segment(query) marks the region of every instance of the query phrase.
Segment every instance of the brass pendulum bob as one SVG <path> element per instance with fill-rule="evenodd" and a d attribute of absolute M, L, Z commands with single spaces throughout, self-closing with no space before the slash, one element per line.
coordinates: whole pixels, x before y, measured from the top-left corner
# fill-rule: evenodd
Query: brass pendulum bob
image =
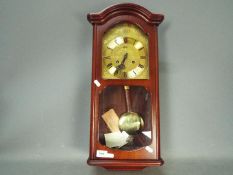
<path fill-rule="evenodd" d="M 128 133 L 129 134 L 133 135 L 138 133 L 144 126 L 144 122 L 141 116 L 138 114 L 134 112 L 132 112 L 131 107 L 130 97 L 129 92 L 130 87 L 128 86 L 124 86 L 124 90 L 126 101 L 127 112 L 122 114 L 119 120 L 119 129 Z"/>

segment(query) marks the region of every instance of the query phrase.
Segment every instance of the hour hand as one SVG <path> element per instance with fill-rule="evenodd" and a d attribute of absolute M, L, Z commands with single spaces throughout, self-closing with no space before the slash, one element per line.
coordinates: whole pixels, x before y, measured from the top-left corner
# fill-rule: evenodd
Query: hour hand
<path fill-rule="evenodd" d="M 123 64 L 121 64 L 117 66 L 116 69 L 119 70 L 126 68 L 125 67 L 125 65 Z"/>

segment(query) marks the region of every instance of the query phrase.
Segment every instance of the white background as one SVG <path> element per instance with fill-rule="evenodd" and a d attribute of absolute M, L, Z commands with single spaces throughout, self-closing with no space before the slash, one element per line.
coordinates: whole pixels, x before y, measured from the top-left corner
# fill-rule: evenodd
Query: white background
<path fill-rule="evenodd" d="M 47 175 L 58 174 L 64 175 L 75 174 L 139 174 L 143 172 L 109 172 L 100 168 L 91 167 L 86 164 L 89 146 L 90 85 L 91 77 L 92 27 L 88 22 L 86 18 L 87 13 L 100 11 L 110 5 L 125 1 L 98 0 L 94 1 L 62 0 L 0 0 L 0 175 L 43 174 Z M 153 0 L 141 1 L 128 1 L 137 3 L 156 13 L 161 13 L 165 15 L 165 19 L 159 28 L 160 84 L 161 128 L 161 150 L 165 165 L 159 168 L 146 168 L 142 174 L 232 174 L 233 154 L 233 49 L 233 0 L 207 0 L 203 1 L 185 0 L 168 1 L 160 0 Z"/>

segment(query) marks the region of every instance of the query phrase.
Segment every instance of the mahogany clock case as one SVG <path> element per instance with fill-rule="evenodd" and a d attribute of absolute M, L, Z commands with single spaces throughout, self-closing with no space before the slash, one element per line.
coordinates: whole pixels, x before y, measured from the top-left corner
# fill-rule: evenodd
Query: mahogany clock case
<path fill-rule="evenodd" d="M 163 161 L 160 156 L 160 137 L 159 114 L 159 91 L 158 58 L 158 26 L 164 19 L 163 15 L 152 13 L 143 7 L 132 3 L 114 5 L 98 13 L 94 13 L 88 14 L 87 18 L 93 26 L 93 40 L 92 63 L 91 101 L 90 136 L 90 149 L 88 163 L 90 165 L 101 166 L 108 169 L 125 170 L 131 170 L 142 169 L 148 166 L 159 166 L 163 164 Z M 104 79 L 101 77 L 102 69 L 102 40 L 104 33 L 114 26 L 120 23 L 128 23 L 137 25 L 142 31 L 148 35 L 149 65 L 149 79 Z M 107 147 L 103 138 L 103 134 L 107 132 L 106 126 L 101 117 L 104 112 L 110 108 L 112 96 L 119 96 L 114 103 L 119 104 L 116 108 L 117 113 L 119 114 L 125 111 L 125 103 L 122 96 L 122 86 L 130 86 L 132 90 L 131 92 L 131 100 L 140 102 L 136 103 L 133 103 L 132 109 L 136 111 L 144 116 L 145 124 L 145 129 L 151 131 L 151 139 L 140 138 L 136 139 L 136 144 L 131 147 L 127 147 L 124 149 L 112 149 Z M 97 150 L 102 150 L 115 156 L 112 157 L 98 157 L 96 154 Z M 146 102 L 142 100 L 145 96 L 149 96 Z M 140 92 L 141 96 L 133 95 L 139 93 Z M 149 145 L 150 151 L 146 149 Z M 136 101 L 135 98 L 139 98 Z"/>

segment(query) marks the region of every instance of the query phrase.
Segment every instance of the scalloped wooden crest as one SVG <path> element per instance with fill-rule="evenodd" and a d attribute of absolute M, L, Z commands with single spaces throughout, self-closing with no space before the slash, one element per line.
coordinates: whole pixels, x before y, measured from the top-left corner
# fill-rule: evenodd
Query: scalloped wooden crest
<path fill-rule="evenodd" d="M 136 16 L 141 18 L 148 23 L 153 24 L 157 26 L 163 21 L 164 17 L 163 15 L 159 14 L 155 14 L 151 12 L 145 8 L 139 5 L 131 3 L 125 3 L 121 4 L 117 4 L 109 7 L 98 13 L 89 13 L 87 16 L 88 21 L 93 24 L 102 24 L 114 17 L 124 15 L 129 15 Z"/>

